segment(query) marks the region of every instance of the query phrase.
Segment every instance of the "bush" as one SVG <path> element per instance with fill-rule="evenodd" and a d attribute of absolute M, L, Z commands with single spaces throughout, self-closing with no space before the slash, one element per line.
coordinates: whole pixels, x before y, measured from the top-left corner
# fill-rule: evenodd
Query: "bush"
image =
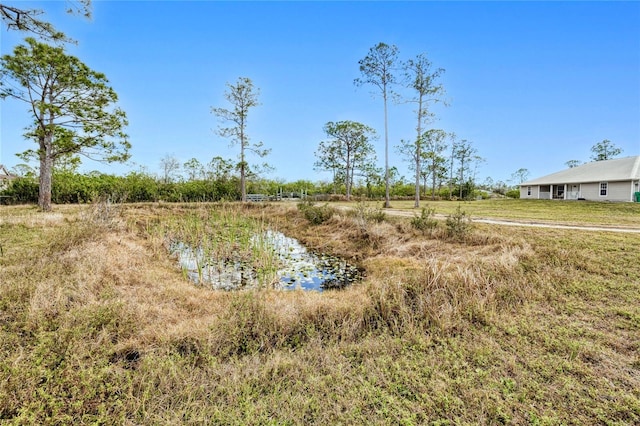
<path fill-rule="evenodd" d="M 462 240 L 472 229 L 472 224 L 470 216 L 467 215 L 467 213 L 461 210 L 460 206 L 458 206 L 455 213 L 449 215 L 446 220 L 447 235 L 451 238 Z"/>
<path fill-rule="evenodd" d="M 505 195 L 509 198 L 519 199 L 520 197 L 520 190 L 518 189 L 513 189 L 506 192 Z"/>
<path fill-rule="evenodd" d="M 363 222 L 370 222 L 381 223 L 386 219 L 386 215 L 381 208 L 376 208 L 367 206 L 367 204 L 363 202 L 359 202 L 356 206 L 353 211 L 353 216 Z"/>
<path fill-rule="evenodd" d="M 309 201 L 297 203 L 298 210 L 302 212 L 305 218 L 311 223 L 315 225 L 321 224 L 332 218 L 335 212 L 335 209 L 325 204 L 321 206 L 315 206 L 313 202 Z"/>
<path fill-rule="evenodd" d="M 411 224 L 414 229 L 421 231 L 426 234 L 432 232 L 436 228 L 438 223 L 434 216 L 435 216 L 435 209 L 426 207 L 428 208 L 422 208 L 420 216 L 416 216 L 411 220 Z"/>
<path fill-rule="evenodd" d="M 19 178 L 12 181 L 8 188 L 3 191 L 0 191 L 0 203 L 11 204 L 33 203 L 37 203 L 38 199 L 39 188 L 37 180 L 32 178 Z"/>

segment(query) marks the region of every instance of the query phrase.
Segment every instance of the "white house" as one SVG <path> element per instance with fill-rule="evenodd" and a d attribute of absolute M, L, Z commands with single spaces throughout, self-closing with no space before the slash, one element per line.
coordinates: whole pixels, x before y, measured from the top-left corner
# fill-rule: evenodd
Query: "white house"
<path fill-rule="evenodd" d="M 636 193 L 640 191 L 640 155 L 622 158 L 591 162 L 535 179 L 520 184 L 520 198 L 527 199 L 592 200 L 597 201 L 637 201 Z"/>
<path fill-rule="evenodd" d="M 2 190 L 6 188 L 12 180 L 16 178 L 17 177 L 11 174 L 10 174 L 4 165 L 0 164 L 0 190 Z"/>

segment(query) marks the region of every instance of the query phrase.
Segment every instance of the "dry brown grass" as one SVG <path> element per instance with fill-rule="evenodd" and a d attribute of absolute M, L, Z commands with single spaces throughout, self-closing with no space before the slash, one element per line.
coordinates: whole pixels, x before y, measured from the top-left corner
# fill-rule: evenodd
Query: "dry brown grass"
<path fill-rule="evenodd" d="M 2 284 L 0 288 L 0 421 L 10 424 L 174 424 L 178 423 L 251 424 L 634 424 L 640 419 L 639 307 L 640 272 L 632 266 L 640 245 L 633 236 L 524 229 L 520 233 L 481 225 L 463 240 L 448 239 L 445 234 L 425 235 L 413 230 L 404 219 L 354 224 L 354 218 L 340 212 L 321 225 L 310 226 L 294 207 L 251 205 L 241 207 L 245 214 L 256 217 L 314 247 L 353 259 L 366 271 L 366 281 L 343 291 L 316 293 L 271 291 L 213 292 L 186 281 L 151 225 L 160 217 L 197 209 L 204 213 L 215 206 L 122 205 L 114 210 L 66 207 L 53 216 L 18 207 L 0 210 Z"/>
<path fill-rule="evenodd" d="M 426 237 L 401 220 L 363 223 L 348 213 L 339 213 L 321 225 L 307 226 L 291 207 L 269 206 L 267 216 L 271 223 L 304 242 L 307 246 L 340 255 L 360 263 L 369 277 L 367 284 L 344 290 L 346 298 L 356 294 L 368 308 L 365 319 L 370 325 L 379 320 L 381 324 L 372 327 L 388 326 L 395 331 L 429 327 L 447 331 L 461 326 L 465 320 L 483 321 L 499 308 L 512 307 L 527 299 L 535 289 L 515 283 L 526 282 L 521 264 L 534 255 L 532 248 L 525 240 L 492 233 L 487 226 L 460 239 L 448 237 L 446 231 L 437 231 Z"/>

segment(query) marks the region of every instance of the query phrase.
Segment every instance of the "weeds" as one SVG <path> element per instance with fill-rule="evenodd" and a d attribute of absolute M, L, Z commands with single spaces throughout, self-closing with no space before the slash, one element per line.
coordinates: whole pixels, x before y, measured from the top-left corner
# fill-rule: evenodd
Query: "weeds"
<path fill-rule="evenodd" d="M 151 234 L 160 234 L 171 252 L 179 257 L 184 275 L 188 275 L 190 270 L 195 271 L 195 280 L 201 284 L 209 284 L 216 288 L 267 287 L 274 283 L 279 265 L 278 257 L 267 240 L 259 237 L 264 233 L 265 228 L 263 223 L 240 214 L 236 211 L 223 205 L 220 209 L 206 209 L 168 214 L 156 225 L 157 229 Z"/>
<path fill-rule="evenodd" d="M 120 204 L 111 200 L 109 197 L 100 197 L 91 204 L 90 209 L 83 211 L 83 217 L 81 217 L 82 221 L 86 223 L 91 223 L 97 226 L 106 227 L 115 227 L 121 225 Z"/>

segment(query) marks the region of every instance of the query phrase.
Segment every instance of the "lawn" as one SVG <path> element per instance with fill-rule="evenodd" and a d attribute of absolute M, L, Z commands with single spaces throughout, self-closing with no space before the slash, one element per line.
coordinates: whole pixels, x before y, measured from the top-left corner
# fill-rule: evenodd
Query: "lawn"
<path fill-rule="evenodd" d="M 420 208 L 433 208 L 437 214 L 450 215 L 459 206 L 473 217 L 560 223 L 575 225 L 580 224 L 615 226 L 613 225 L 640 228 L 640 203 L 614 203 L 583 201 L 529 200 L 505 199 L 492 199 L 488 200 L 466 201 L 441 201 L 421 200 Z M 409 201 L 405 200 L 399 201 L 393 200 L 390 205 L 393 210 L 416 211 L 413 200 Z M 368 205 L 382 207 L 382 202 L 367 202 Z M 353 206 L 356 202 L 340 204 Z"/>

